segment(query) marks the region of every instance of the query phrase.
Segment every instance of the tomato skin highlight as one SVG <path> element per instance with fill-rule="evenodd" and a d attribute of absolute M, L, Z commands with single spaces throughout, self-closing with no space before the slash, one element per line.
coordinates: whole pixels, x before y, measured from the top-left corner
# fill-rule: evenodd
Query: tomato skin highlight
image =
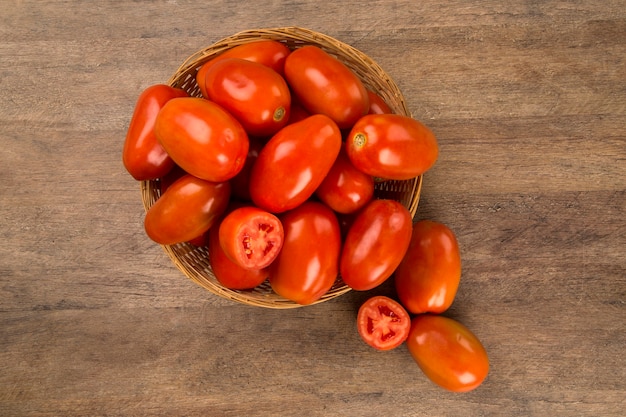
<path fill-rule="evenodd" d="M 403 260 L 395 271 L 395 285 L 399 299 L 406 309 L 415 314 L 430 312 L 435 313 L 441 313 L 447 310 L 452 304 L 455 298 L 461 278 L 461 258 L 458 242 L 454 233 L 446 225 L 430 220 L 422 220 L 414 224 L 412 233 L 411 242 Z"/>
<path fill-rule="evenodd" d="M 409 352 L 415 361 L 427 377 L 438 386 L 453 392 L 465 392 L 473 390 L 483 383 L 489 372 L 489 361 L 487 353 L 481 342 L 467 327 L 455 320 L 441 315 L 422 314 L 413 318 L 409 335 L 406 341 Z"/>
<path fill-rule="evenodd" d="M 411 324 L 411 318 L 403 306 L 391 298 L 382 295 L 372 297 L 362 304 L 357 314 L 357 329 L 360 336 L 368 345 L 378 350 L 384 351 L 393 349 L 401 345 L 408 337 Z"/>
<path fill-rule="evenodd" d="M 247 206 L 238 208 L 229 213 L 222 221 L 219 227 L 219 239 L 221 247 L 230 260 L 245 269 L 263 269 L 269 266 L 277 256 L 282 247 L 284 236 L 283 228 L 280 221 L 275 215 L 253 206 Z"/>
<path fill-rule="evenodd" d="M 141 93 L 137 100 L 124 143 L 122 157 L 125 168 L 135 180 L 153 180 L 164 176 L 173 168 L 174 162 L 158 141 L 154 132 L 154 127 L 157 115 L 166 102 L 174 98 L 189 96 L 184 90 L 175 88 L 162 84 L 157 84 L 148 87 Z"/>
<path fill-rule="evenodd" d="M 372 176 L 386 179 L 405 180 L 413 178 L 424 173 L 434 165 L 438 157 L 438 146 L 436 138 L 432 131 L 420 122 L 410 117 L 396 114 L 370 114 L 359 119 L 352 128 L 346 141 L 346 150 L 351 161 L 358 169 Z"/>
<path fill-rule="evenodd" d="M 226 209 L 228 205 L 230 194 L 230 186 L 229 182 L 217 183 L 209 182 L 187 174 L 171 184 L 155 203 L 148 209 L 144 221 L 144 225 L 147 235 L 154 241 L 160 244 L 167 245 L 190 241 L 206 232 Z"/>
<path fill-rule="evenodd" d="M 287 58 L 285 62 L 285 77 L 299 101 L 311 114 L 325 114 L 335 121 L 340 129 L 346 129 L 352 126 L 357 120 L 368 112 L 369 102 L 367 91 L 360 79 L 343 63 L 317 46 L 307 45 L 293 51 Z"/>
<path fill-rule="evenodd" d="M 279 295 L 302 305 L 308 305 L 320 299 L 333 286 L 338 274 L 338 265 L 341 246 L 341 238 L 337 219 L 333 211 L 322 203 L 308 201 L 280 216 L 284 231 L 284 240 L 282 250 L 269 268 L 269 281 L 273 290 Z"/>
<path fill-rule="evenodd" d="M 155 134 L 160 143 L 174 161 L 185 171 L 199 178 L 214 182 L 221 182 L 231 179 L 243 168 L 249 148 L 249 140 L 247 134 L 239 122 L 219 105 L 205 99 L 192 97 L 173 99 L 167 102 L 157 116 L 155 127 Z"/>
<path fill-rule="evenodd" d="M 230 58 L 221 60 L 211 66 L 206 73 L 205 87 L 210 100 L 220 105 L 232 114 L 242 125 L 249 135 L 262 137 L 273 135 L 288 123 L 291 106 L 291 94 L 286 82 L 278 73 L 265 65 L 237 58 Z"/>
<path fill-rule="evenodd" d="M 344 214 L 352 213 L 362 208 L 373 198 L 374 190 L 374 179 L 370 176 L 362 172 L 353 166 L 346 154 L 344 149 L 342 149 L 330 170 L 315 192 L 316 196 L 336 212 Z"/>
<path fill-rule="evenodd" d="M 215 224 L 208 230 L 208 246 L 209 260 L 213 273 L 220 284 L 227 288 L 237 290 L 242 290 L 251 289 L 259 285 L 267 279 L 267 269 L 246 269 L 233 262 L 226 254 L 222 248 L 219 241 L 219 224 Z"/>
<path fill-rule="evenodd" d="M 261 151 L 252 168 L 250 180 L 250 196 L 255 205 L 273 213 L 281 213 L 294 208 L 301 204 L 311 197 L 331 168 L 342 146 L 341 134 L 336 124 L 326 116 L 317 114 L 309 117 L 299 122 L 287 125 L 269 140 Z"/>
<path fill-rule="evenodd" d="M 196 76 L 196 80 L 203 97 L 208 98 L 205 85 L 205 77 L 208 70 L 213 64 L 227 58 L 238 58 L 253 62 L 259 63 L 271 68 L 282 76 L 284 73 L 284 66 L 286 58 L 291 52 L 287 46 L 280 42 L 273 40 L 260 40 L 236 46 L 225 51 L 204 64 L 200 68 Z"/>
<path fill-rule="evenodd" d="M 412 218 L 408 209 L 398 202 L 392 200 L 374 199 L 358 213 L 351 226 L 345 238 L 340 261 L 340 271 L 343 282 L 355 290 L 362 291 L 373 289 L 381 284 L 391 276 L 401 261 L 410 243 Z"/>

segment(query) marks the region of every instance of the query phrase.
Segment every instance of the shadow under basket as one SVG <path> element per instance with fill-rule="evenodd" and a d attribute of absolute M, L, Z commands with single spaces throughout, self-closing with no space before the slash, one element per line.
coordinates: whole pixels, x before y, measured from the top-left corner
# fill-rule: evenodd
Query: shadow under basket
<path fill-rule="evenodd" d="M 196 81 L 196 74 L 200 66 L 226 50 L 244 44 L 261 40 L 273 40 L 281 42 L 293 50 L 305 45 L 315 45 L 339 59 L 359 77 L 367 88 L 377 93 L 388 105 L 393 113 L 411 116 L 404 99 L 397 86 L 387 73 L 373 60 L 358 50 L 329 36 L 307 29 L 295 27 L 247 30 L 225 38 L 195 53 L 186 60 L 167 82 L 171 86 L 183 89 L 193 96 L 202 97 Z M 183 272 L 187 277 L 209 291 L 221 297 L 246 305 L 278 309 L 294 308 L 303 306 L 275 293 L 267 280 L 258 287 L 248 290 L 232 290 L 221 285 L 212 271 L 206 247 L 197 247 L 187 242 L 174 245 L 161 245 L 179 270 Z M 413 179 L 400 181 L 390 180 L 376 183 L 374 197 L 380 199 L 392 199 L 401 203 L 415 216 L 419 200 L 423 177 L 419 176 Z M 160 186 L 158 181 L 141 181 L 142 200 L 145 210 L 149 209 L 160 196 Z M 320 303 L 342 295 L 351 290 L 338 276 L 334 284 L 328 292 L 313 304 Z"/>

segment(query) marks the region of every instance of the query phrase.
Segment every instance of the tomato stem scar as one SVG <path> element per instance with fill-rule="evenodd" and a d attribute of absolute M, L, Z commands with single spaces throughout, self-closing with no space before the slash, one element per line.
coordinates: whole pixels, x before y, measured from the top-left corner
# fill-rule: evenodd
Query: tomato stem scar
<path fill-rule="evenodd" d="M 285 115 L 286 112 L 285 111 L 284 107 L 281 106 L 276 109 L 273 116 L 274 121 L 281 121 Z"/>
<path fill-rule="evenodd" d="M 353 138 L 353 145 L 359 148 L 364 146 L 367 140 L 367 138 L 365 134 L 363 133 L 356 133 Z"/>

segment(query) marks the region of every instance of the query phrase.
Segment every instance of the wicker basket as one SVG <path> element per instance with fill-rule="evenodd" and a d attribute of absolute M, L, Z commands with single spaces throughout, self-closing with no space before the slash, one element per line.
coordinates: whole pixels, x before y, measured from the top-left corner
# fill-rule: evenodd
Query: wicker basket
<path fill-rule="evenodd" d="M 277 40 L 287 45 L 292 50 L 304 45 L 316 45 L 340 60 L 358 75 L 366 87 L 374 91 L 382 97 L 394 113 L 410 116 L 404 98 L 396 85 L 386 72 L 370 58 L 356 49 L 331 37 L 311 30 L 294 27 L 249 30 L 227 37 L 195 53 L 186 60 L 168 81 L 169 85 L 183 89 L 193 96 L 202 97 L 195 76 L 200 66 L 222 52 L 236 46 L 264 39 Z M 190 279 L 214 294 L 230 300 L 248 305 L 279 309 L 293 308 L 302 306 L 275 294 L 267 281 L 252 290 L 233 290 L 223 287 L 215 278 L 208 260 L 208 253 L 206 247 L 196 247 L 187 243 L 172 245 L 163 245 L 164 249 L 177 267 Z M 414 217 L 417 209 L 422 183 L 422 176 L 410 180 L 377 182 L 375 192 L 375 198 L 395 199 L 405 205 Z M 160 187 L 158 181 L 141 181 L 141 188 L 143 204 L 146 210 L 160 197 Z M 331 290 L 313 304 L 326 301 L 346 293 L 351 289 L 338 278 Z"/>

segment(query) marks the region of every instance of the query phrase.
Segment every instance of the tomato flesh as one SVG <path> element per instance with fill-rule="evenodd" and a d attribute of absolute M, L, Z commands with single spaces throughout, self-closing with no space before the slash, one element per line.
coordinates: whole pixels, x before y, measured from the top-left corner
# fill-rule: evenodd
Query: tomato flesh
<path fill-rule="evenodd" d="M 209 260 L 213 273 L 220 284 L 227 288 L 237 290 L 242 290 L 251 289 L 261 284 L 267 277 L 267 269 L 250 269 L 244 268 L 231 260 L 226 254 L 222 248 L 219 241 L 219 225 L 216 225 L 208 231 L 208 246 Z"/>
<path fill-rule="evenodd" d="M 248 269 L 262 269 L 268 267 L 274 260 L 282 248 L 284 237 L 283 227 L 279 219 L 271 213 L 252 206 L 236 208 L 226 216 L 219 227 L 219 239 L 221 247 L 229 258 L 240 267 Z"/>
<path fill-rule="evenodd" d="M 376 296 L 367 300 L 359 309 L 357 316 L 357 330 L 362 339 L 369 345 L 378 350 L 390 350 L 395 348 L 402 344 L 407 338 L 409 333 L 411 321 L 408 313 L 397 301 L 385 296 Z"/>

